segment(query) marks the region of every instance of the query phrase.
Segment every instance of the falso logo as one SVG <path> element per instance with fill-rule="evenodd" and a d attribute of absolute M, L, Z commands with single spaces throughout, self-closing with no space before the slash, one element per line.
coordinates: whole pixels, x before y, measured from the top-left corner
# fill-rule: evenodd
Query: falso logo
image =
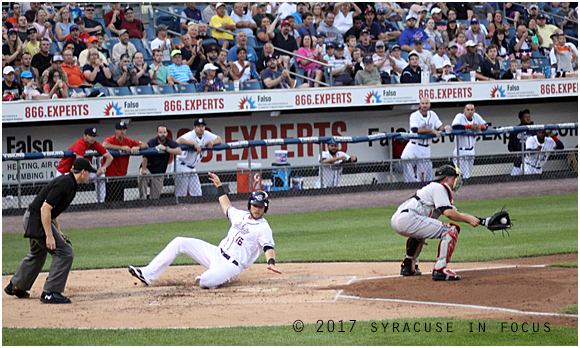
<path fill-rule="evenodd" d="M 505 89 L 503 86 L 499 86 L 497 85 L 493 87 L 490 94 L 491 99 L 492 98 L 506 98 Z"/>
<path fill-rule="evenodd" d="M 382 103 L 381 102 L 381 97 L 378 91 L 370 90 L 365 99 L 365 103 L 368 104 Z"/>
<path fill-rule="evenodd" d="M 239 105 L 239 110 L 245 110 L 256 109 L 255 101 L 252 100 L 252 97 L 250 97 L 244 96 L 240 101 L 238 107 Z"/>
<path fill-rule="evenodd" d="M 122 108 L 118 103 L 114 102 L 112 102 L 107 105 L 104 110 L 105 114 L 105 116 L 114 116 L 123 115 Z"/>

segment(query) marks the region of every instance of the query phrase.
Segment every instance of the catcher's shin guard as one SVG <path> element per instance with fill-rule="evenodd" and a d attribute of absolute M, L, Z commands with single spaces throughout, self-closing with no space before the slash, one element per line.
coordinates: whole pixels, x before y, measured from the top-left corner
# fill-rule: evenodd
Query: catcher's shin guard
<path fill-rule="evenodd" d="M 437 261 L 434 267 L 434 270 L 441 270 L 447 267 L 456 245 L 458 236 L 460 229 L 456 224 L 451 223 L 450 226 L 451 231 L 447 232 L 442 238 L 439 246 L 438 255 Z"/>
<path fill-rule="evenodd" d="M 410 237 L 407 241 L 406 248 L 406 255 L 404 260 L 401 265 L 401 275 L 406 276 L 421 275 L 421 271 L 419 270 L 417 265 L 418 257 L 421 252 L 423 244 L 426 244 L 421 240 Z"/>

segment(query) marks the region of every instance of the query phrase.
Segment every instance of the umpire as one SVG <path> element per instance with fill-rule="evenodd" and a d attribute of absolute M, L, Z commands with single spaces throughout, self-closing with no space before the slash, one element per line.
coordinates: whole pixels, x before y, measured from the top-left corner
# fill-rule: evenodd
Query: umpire
<path fill-rule="evenodd" d="M 91 166 L 89 161 L 83 158 L 78 158 L 74 161 L 71 172 L 54 179 L 45 186 L 29 206 L 25 214 L 23 223 L 25 231 L 24 237 L 30 239 L 30 251 L 22 262 L 8 285 L 4 290 L 7 294 L 21 298 L 31 297 L 28 291 L 32 286 L 46 261 L 47 253 L 52 254 L 52 261 L 47 279 L 40 299 L 41 303 L 71 303 L 70 299 L 62 295 L 74 257 L 72 246 L 65 238 L 60 229 L 57 217 L 68 208 L 75 196 L 78 188 L 78 184 L 87 183 L 90 173 L 96 173 L 96 169 Z"/>

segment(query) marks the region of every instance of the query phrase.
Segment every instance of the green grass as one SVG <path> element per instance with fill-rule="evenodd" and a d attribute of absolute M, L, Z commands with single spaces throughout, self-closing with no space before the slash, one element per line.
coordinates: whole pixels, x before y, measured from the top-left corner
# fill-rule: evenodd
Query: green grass
<path fill-rule="evenodd" d="M 326 212 L 319 212 L 266 216 L 274 232 L 277 262 L 383 261 L 399 261 L 404 254 L 406 239 L 393 231 L 390 226 L 390 219 L 397 207 L 387 207 L 354 209 Z M 483 227 L 474 228 L 462 222 L 460 237 L 452 259 L 457 262 L 478 261 L 578 252 L 578 193 L 572 194 L 461 202 L 460 197 L 456 204 L 459 210 L 482 217 L 491 215 L 505 203 L 515 225 L 508 236 L 502 237 L 501 233 L 492 234 Z M 178 236 L 196 237 L 217 245 L 225 236 L 230 224 L 226 218 L 215 220 L 87 229 L 64 229 L 74 243 L 75 259 L 72 269 L 87 269 L 124 267 L 130 264 L 145 265 L 161 251 L 169 241 Z M 19 234 L 2 234 L 2 274 L 13 274 L 28 250 L 28 241 Z M 433 261 L 436 257 L 438 241 L 431 241 L 423 248 L 422 261 Z M 193 264 L 194 260 L 182 255 L 175 260 L 174 264 Z M 48 271 L 50 263 L 50 255 L 43 270 Z M 262 254 L 258 262 L 265 262 Z"/>
<path fill-rule="evenodd" d="M 563 262 L 565 263 L 561 263 L 548 265 L 550 267 L 554 267 L 571 268 L 578 268 L 578 262 Z"/>
<path fill-rule="evenodd" d="M 353 328 L 350 322 L 344 322 L 343 332 L 338 332 L 340 328 L 337 322 L 332 333 L 325 323 L 318 333 L 320 324 L 309 324 L 304 327 L 302 332 L 295 332 L 292 325 L 249 328 L 245 327 L 210 329 L 159 329 L 113 330 L 45 329 L 14 329 L 2 328 L 2 343 L 6 346 L 62 345 L 67 346 L 127 345 L 131 346 L 168 345 L 184 346 L 197 345 L 322 345 L 326 346 L 397 345 L 427 345 L 431 346 L 448 345 L 495 345 L 514 346 L 533 346 L 537 345 L 556 346 L 576 346 L 578 341 L 578 332 L 576 327 L 560 327 L 542 323 L 530 323 L 525 328 L 528 333 L 522 331 L 522 324 L 513 324 L 509 322 L 472 321 L 442 318 L 405 319 L 356 322 Z M 393 332 L 394 323 L 399 324 L 398 331 Z M 427 324 L 431 325 L 431 332 L 425 332 Z M 403 332 L 406 322 L 410 331 Z M 485 332 L 480 332 L 479 327 L 485 327 Z M 383 323 L 387 328 L 385 333 Z"/>
<path fill-rule="evenodd" d="M 570 314 L 578 314 L 578 305 L 570 305 L 572 306 L 565 307 L 562 311 L 563 313 Z"/>

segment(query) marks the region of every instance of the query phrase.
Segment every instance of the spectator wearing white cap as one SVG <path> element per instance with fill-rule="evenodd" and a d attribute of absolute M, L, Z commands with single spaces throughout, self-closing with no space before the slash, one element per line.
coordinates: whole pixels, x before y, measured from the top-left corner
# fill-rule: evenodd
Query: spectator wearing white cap
<path fill-rule="evenodd" d="M 175 48 L 171 39 L 168 38 L 168 27 L 162 24 L 157 26 L 156 31 L 156 39 L 150 42 L 151 51 L 158 48 L 162 50 L 163 54 L 163 61 L 167 61 L 171 60 L 171 53 Z"/>
<path fill-rule="evenodd" d="M 395 77 L 399 78 L 403 71 L 408 65 L 408 62 L 401 58 L 401 53 L 402 51 L 400 46 L 399 45 L 395 45 L 391 47 L 391 52 L 390 57 L 392 58 L 391 63 L 392 67 L 393 65 L 393 71 L 397 74 L 392 74 L 396 76 Z"/>
<path fill-rule="evenodd" d="M 217 14 L 211 18 L 209 25 L 218 28 L 232 32 L 236 30 L 236 26 L 234 22 L 231 17 L 227 16 L 226 11 L 226 5 L 223 3 L 217 3 L 216 8 Z M 229 49 L 229 47 L 234 45 L 235 43 L 233 35 L 226 32 L 220 31 L 213 29 L 212 33 L 212 37 L 216 38 L 221 46 L 225 49 Z"/>
<path fill-rule="evenodd" d="M 4 80 L 2 82 L 2 101 L 10 101 L 17 100 L 21 99 L 23 94 L 23 90 L 21 86 L 15 81 L 14 76 L 15 78 L 14 68 L 10 66 L 5 66 L 3 70 L 3 76 Z"/>
<path fill-rule="evenodd" d="M 422 71 L 419 65 L 419 54 L 414 50 L 410 52 L 408 57 L 409 61 L 409 65 L 404 69 L 400 79 L 400 84 L 413 83 L 421 83 L 421 73 Z"/>
<path fill-rule="evenodd" d="M 455 82 L 459 81 L 457 77 L 454 73 L 454 70 L 453 65 L 449 60 L 445 60 L 443 64 L 442 72 L 440 77 L 439 82 Z"/>
<path fill-rule="evenodd" d="M 216 74 L 218 67 L 211 63 L 207 63 L 204 67 L 201 73 L 201 80 L 199 85 L 203 92 L 216 92 L 224 90 L 224 83 L 220 78 L 216 76 Z"/>
<path fill-rule="evenodd" d="M 424 44 L 421 39 L 417 38 L 414 43 L 415 50 L 419 57 L 419 64 L 422 70 L 423 71 L 431 72 L 432 76 L 436 74 L 436 69 L 432 61 L 433 56 L 430 51 L 423 49 Z"/>
<path fill-rule="evenodd" d="M 118 63 L 122 54 L 125 53 L 132 57 L 137 50 L 135 46 L 129 41 L 129 32 L 125 29 L 118 30 L 119 34 L 120 42 L 114 45 L 112 51 L 112 60 L 114 63 Z"/>
<path fill-rule="evenodd" d="M 68 76 L 62 69 L 62 67 L 63 59 L 61 55 L 55 54 L 52 58 L 51 62 L 51 66 L 42 73 L 42 77 L 41 82 L 42 86 L 47 84 L 49 80 L 48 78 L 51 71 L 55 70 L 59 70 L 60 72 L 60 77 L 64 84 L 68 86 L 69 85 Z"/>
<path fill-rule="evenodd" d="M 379 70 L 383 84 L 390 84 L 390 77 L 392 73 L 393 67 L 391 60 L 390 54 L 388 49 L 383 41 L 380 40 L 375 43 L 376 53 L 372 55 L 375 67 Z"/>
<path fill-rule="evenodd" d="M 431 15 L 435 23 L 435 29 L 443 35 L 447 30 L 447 23 L 446 21 L 442 19 L 442 11 L 439 7 L 435 7 L 431 9 Z"/>
<path fill-rule="evenodd" d="M 466 52 L 461 58 L 463 62 L 467 63 L 467 68 L 471 71 L 475 71 L 480 64 L 483 60 L 483 57 L 478 53 L 476 48 L 477 44 L 470 39 L 466 44 Z"/>

